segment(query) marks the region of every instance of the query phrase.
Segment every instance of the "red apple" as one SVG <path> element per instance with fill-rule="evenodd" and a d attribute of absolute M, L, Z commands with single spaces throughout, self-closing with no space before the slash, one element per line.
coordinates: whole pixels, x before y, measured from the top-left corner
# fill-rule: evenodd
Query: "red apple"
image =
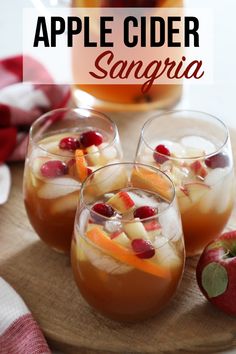
<path fill-rule="evenodd" d="M 207 169 L 203 166 L 202 162 L 198 160 L 194 161 L 194 162 L 190 164 L 190 168 L 195 175 L 200 177 L 204 179 L 207 176 L 208 172 L 207 174 Z"/>
<path fill-rule="evenodd" d="M 214 305 L 228 314 L 236 316 L 236 231 L 231 231 L 223 234 L 208 245 L 203 252 L 199 260 L 196 271 L 197 281 L 200 288 L 205 297 Z"/>

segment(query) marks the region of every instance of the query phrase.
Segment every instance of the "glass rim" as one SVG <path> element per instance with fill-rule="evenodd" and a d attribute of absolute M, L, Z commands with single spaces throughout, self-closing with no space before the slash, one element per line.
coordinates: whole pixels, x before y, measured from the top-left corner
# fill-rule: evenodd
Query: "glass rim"
<path fill-rule="evenodd" d="M 64 154 L 54 153 L 50 152 L 45 148 L 44 148 L 34 140 L 33 133 L 35 126 L 46 118 L 55 113 L 60 112 L 72 112 L 77 113 L 77 111 L 84 110 L 82 111 L 87 111 L 94 114 L 96 118 L 101 118 L 108 121 L 111 125 L 113 128 L 113 136 L 111 140 L 107 143 L 108 144 L 99 150 L 103 151 L 110 147 L 114 145 L 117 139 L 118 135 L 118 129 L 116 123 L 109 117 L 104 113 L 93 109 L 93 108 L 86 106 L 78 106 L 80 107 L 70 108 L 60 108 L 51 110 L 45 113 L 36 119 L 32 124 L 29 131 L 29 142 L 34 146 L 36 146 L 43 151 L 49 154 L 49 155 L 61 157 L 65 158 L 66 157 L 72 157 L 73 151 L 71 151 L 71 154 L 66 155 L 66 150 L 63 150 Z M 93 152 L 91 153 L 84 153 L 84 156 L 90 156 L 96 154 L 97 154 L 97 152 Z M 77 116 L 82 116 L 79 112 Z"/>
<path fill-rule="evenodd" d="M 102 170 L 113 166 L 124 165 L 132 165 L 133 167 L 138 166 L 149 168 L 155 172 L 157 171 L 167 179 L 170 183 L 173 193 L 170 203 L 165 198 L 161 197 L 168 205 L 165 209 L 159 212 L 158 212 L 153 216 L 146 218 L 143 219 L 135 218 L 133 220 L 127 219 L 121 219 L 119 220 L 125 223 L 143 222 L 150 221 L 157 218 L 162 214 L 163 214 L 169 210 L 173 205 L 176 199 L 176 192 L 174 184 L 170 177 L 167 174 L 156 167 L 141 163 L 137 162 L 132 162 L 126 161 L 124 162 L 120 162 L 114 163 L 100 167 L 100 168 L 93 171 L 93 173 L 86 177 L 81 186 L 80 193 L 80 199 L 79 201 L 80 209 L 82 205 L 83 206 L 92 214 L 96 215 L 97 216 L 103 221 L 115 221 L 120 219 L 109 217 L 107 217 L 100 214 L 93 210 L 92 211 L 92 206 L 90 207 L 85 201 L 83 196 L 86 185 L 90 178 L 92 179 L 94 175 L 98 172 Z M 151 191 L 148 192 L 152 193 Z"/>
<path fill-rule="evenodd" d="M 168 159 L 171 160 L 177 161 L 182 160 L 193 160 L 203 158 L 208 158 L 217 154 L 221 152 L 221 151 L 225 146 L 228 143 L 230 135 L 229 134 L 229 130 L 226 124 L 219 118 L 209 113 L 202 111 L 186 109 L 181 109 L 177 110 L 171 110 L 164 112 L 160 113 L 149 118 L 144 124 L 141 130 L 140 139 L 154 154 L 156 150 L 152 148 L 148 143 L 144 137 L 144 135 L 145 131 L 149 124 L 155 120 L 164 116 L 171 115 L 173 115 L 177 113 L 186 113 L 184 112 L 195 113 L 207 116 L 205 117 L 208 117 L 214 121 L 217 121 L 224 129 L 226 134 L 226 138 L 225 138 L 223 143 L 216 149 L 212 152 L 204 155 L 199 155 L 192 157 L 182 156 L 184 157 L 172 156 L 168 156 Z M 158 152 L 158 154 L 162 156 L 167 156 L 163 154 Z"/>

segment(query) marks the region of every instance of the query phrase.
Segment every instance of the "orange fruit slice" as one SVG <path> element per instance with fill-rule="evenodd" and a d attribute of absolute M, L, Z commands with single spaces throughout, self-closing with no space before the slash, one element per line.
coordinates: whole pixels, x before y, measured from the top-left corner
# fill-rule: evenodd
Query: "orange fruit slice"
<path fill-rule="evenodd" d="M 160 174 L 154 172 L 144 167 L 134 167 L 134 168 L 131 175 L 131 180 L 130 180 L 133 187 L 138 188 L 144 189 L 155 192 L 168 201 L 171 201 L 172 197 L 172 194 L 169 182 Z"/>
<path fill-rule="evenodd" d="M 152 262 L 149 260 L 141 259 L 136 256 L 130 251 L 126 248 L 119 244 L 111 240 L 107 234 L 98 227 L 94 227 L 89 230 L 86 234 L 87 238 L 99 247 L 104 251 L 117 260 L 134 267 L 140 270 L 158 277 L 166 279 L 170 278 L 169 270 L 162 267 L 157 264 Z"/>
<path fill-rule="evenodd" d="M 78 176 L 79 179 L 82 183 L 85 180 L 88 174 L 87 166 L 83 151 L 84 150 L 78 149 L 75 151 L 76 169 Z"/>

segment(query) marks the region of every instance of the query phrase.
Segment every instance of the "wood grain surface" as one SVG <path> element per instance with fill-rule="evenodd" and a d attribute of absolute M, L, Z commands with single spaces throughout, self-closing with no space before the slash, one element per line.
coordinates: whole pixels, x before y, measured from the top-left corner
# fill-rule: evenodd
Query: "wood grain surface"
<path fill-rule="evenodd" d="M 207 302 L 198 289 L 195 279 L 195 269 L 197 258 L 187 260 L 184 277 L 176 296 L 165 310 L 153 319 L 137 324 L 122 324 L 111 321 L 99 315 L 88 306 L 82 298 L 73 280 L 69 258 L 56 253 L 41 242 L 32 229 L 27 219 L 23 204 L 22 191 L 22 184 L 23 164 L 18 163 L 11 165 L 13 184 L 9 201 L 4 206 L 0 206 L 0 275 L 10 283 L 23 298 L 41 327 L 51 345 L 66 354 L 111 354 L 180 353 L 218 353 L 231 349 L 236 353 L 236 319 L 222 313 Z M 132 159 L 135 150 L 139 133 L 144 120 L 143 116 L 114 115 L 113 117 L 118 123 L 127 159 Z M 236 227 L 236 213 L 234 212 L 229 224 L 230 228 Z M 231 138 L 236 141 L 236 132 L 231 132 Z"/>

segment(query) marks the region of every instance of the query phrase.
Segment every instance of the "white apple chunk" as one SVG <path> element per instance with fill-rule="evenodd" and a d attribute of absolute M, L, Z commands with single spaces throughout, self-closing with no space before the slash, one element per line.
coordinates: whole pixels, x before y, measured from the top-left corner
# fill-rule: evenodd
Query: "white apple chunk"
<path fill-rule="evenodd" d="M 119 232 L 121 233 L 116 233 L 118 234 L 111 236 L 113 235 L 110 235 L 111 239 L 115 242 L 121 245 L 126 248 L 130 247 L 130 240 L 124 232 Z"/>
<path fill-rule="evenodd" d="M 101 165 L 101 161 L 100 154 L 98 147 L 94 145 L 87 147 L 86 150 L 87 153 L 86 158 L 88 162 L 88 164 L 94 166 Z"/>
<path fill-rule="evenodd" d="M 190 207 L 191 209 L 192 204 L 191 199 L 189 197 L 187 189 L 184 187 L 177 187 L 176 190 L 176 194 L 179 207 L 181 214 L 185 213 Z"/>
<path fill-rule="evenodd" d="M 143 239 L 147 240 L 148 239 L 147 232 L 142 222 L 138 221 L 139 219 L 135 220 L 137 221 L 124 223 L 123 228 L 124 226 L 124 230 L 127 235 L 131 240 L 138 239 Z"/>
<path fill-rule="evenodd" d="M 205 197 L 210 190 L 210 187 L 204 183 L 197 182 L 193 182 L 191 183 L 186 184 L 182 187 L 178 188 L 176 193 L 177 193 L 178 202 L 180 209 L 181 213 L 185 212 L 195 204 L 199 202 L 204 195 Z"/>
<path fill-rule="evenodd" d="M 118 211 L 118 212 L 122 213 L 126 213 L 127 212 L 134 207 L 135 204 L 134 203 L 132 199 L 128 193 L 124 191 L 121 191 L 117 193 L 106 202 Z"/>
<path fill-rule="evenodd" d="M 196 203 L 205 195 L 207 194 L 210 189 L 210 188 L 207 184 L 203 183 L 199 183 L 195 182 L 197 183 L 189 183 L 185 185 L 186 188 L 188 192 L 188 194 L 192 202 L 192 203 Z"/>

